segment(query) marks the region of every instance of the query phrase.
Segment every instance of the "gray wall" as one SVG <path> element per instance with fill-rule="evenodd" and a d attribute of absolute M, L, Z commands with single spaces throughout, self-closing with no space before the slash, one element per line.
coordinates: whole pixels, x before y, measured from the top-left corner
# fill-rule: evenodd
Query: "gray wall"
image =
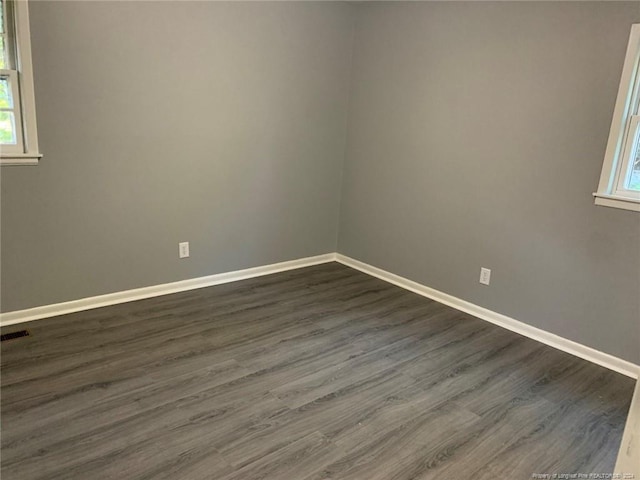
<path fill-rule="evenodd" d="M 340 180 L 344 152 L 352 38 L 351 7 L 336 3 L 90 2 L 32 2 L 30 9 L 40 145 L 45 156 L 38 167 L 2 167 L 2 311 L 9 311 L 336 251 Z M 191 258 L 178 260 L 178 241 L 190 241 Z"/>
<path fill-rule="evenodd" d="M 591 194 L 598 181 L 630 24 L 640 21 L 640 3 L 504 3 L 361 3 L 354 7 L 337 3 L 31 2 L 31 14 L 40 141 L 45 157 L 38 167 L 2 167 L 2 311 L 14 310 L 335 251 L 341 202 L 338 251 L 560 335 L 640 364 L 640 215 L 593 205 Z M 494 270 L 490 288 L 477 284 L 480 265 Z M 191 259 L 177 259 L 177 242 L 191 241 Z"/>
<path fill-rule="evenodd" d="M 447 3 L 361 4 L 358 8 L 347 157 L 343 188 L 339 251 L 345 254 L 586 345 L 640 364 L 640 214 L 594 206 L 591 193 L 596 190 L 631 23 L 640 21 L 640 2 L 560 3 Z M 481 265 L 492 269 L 492 286 L 484 287 L 477 282 Z"/>

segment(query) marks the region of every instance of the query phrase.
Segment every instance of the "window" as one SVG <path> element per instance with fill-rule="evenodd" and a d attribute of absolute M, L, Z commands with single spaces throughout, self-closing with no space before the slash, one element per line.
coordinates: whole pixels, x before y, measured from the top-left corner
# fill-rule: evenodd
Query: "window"
<path fill-rule="evenodd" d="M 606 206 L 640 211 L 640 24 L 633 24 L 626 55 L 609 137 L 598 191 L 594 194 L 596 204 Z"/>
<path fill-rule="evenodd" d="M 0 162 L 4 165 L 13 165 L 36 164 L 41 156 L 38 149 L 35 108 L 28 11 L 27 0 L 0 0 Z"/>

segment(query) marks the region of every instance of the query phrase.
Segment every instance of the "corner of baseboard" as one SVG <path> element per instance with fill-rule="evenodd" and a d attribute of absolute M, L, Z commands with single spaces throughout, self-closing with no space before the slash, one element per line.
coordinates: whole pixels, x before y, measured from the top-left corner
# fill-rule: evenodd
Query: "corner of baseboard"
<path fill-rule="evenodd" d="M 111 293 L 64 302 L 15 311 L 0 313 L 0 327 L 8 326 L 101 307 L 149 298 L 227 283 L 311 266 L 336 261 L 336 252 L 329 253 L 266 265 L 173 282 Z"/>
<path fill-rule="evenodd" d="M 542 343 L 630 377 L 640 379 L 640 366 L 633 363 L 546 331 L 523 322 L 429 287 L 342 254 L 338 253 L 335 261 L 400 287 L 449 306 Z"/>
<path fill-rule="evenodd" d="M 202 277 L 107 294 L 22 310 L 0 313 L 0 326 L 6 326 L 117 304 L 222 284 L 335 261 L 395 285 L 525 336 L 545 344 L 633 378 L 640 378 L 640 366 L 619 358 L 554 334 L 440 291 L 336 252 L 332 252 L 320 255 Z"/>

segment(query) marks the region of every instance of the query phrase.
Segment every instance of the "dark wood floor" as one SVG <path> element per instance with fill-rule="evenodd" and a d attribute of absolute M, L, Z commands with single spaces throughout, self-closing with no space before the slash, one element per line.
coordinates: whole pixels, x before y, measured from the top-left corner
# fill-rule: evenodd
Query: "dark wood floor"
<path fill-rule="evenodd" d="M 1 343 L 2 479 L 243 479 L 303 480 L 308 479 L 529 479 L 533 473 L 612 472 L 634 385 L 630 379 L 337 264 L 332 263 L 250 280 L 23 324 L 33 336 Z"/>

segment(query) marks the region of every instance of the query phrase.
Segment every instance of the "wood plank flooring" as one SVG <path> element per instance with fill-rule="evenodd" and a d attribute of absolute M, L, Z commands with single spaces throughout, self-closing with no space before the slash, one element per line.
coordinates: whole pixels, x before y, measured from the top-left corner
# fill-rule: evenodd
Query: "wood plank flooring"
<path fill-rule="evenodd" d="M 335 263 L 331 263 L 254 279 L 58 317 L 3 329 L 3 333 L 27 327 L 32 336 L 1 343 L 1 474 L 3 480 L 58 479 L 275 479 L 279 480 L 354 479 L 529 479 L 533 473 L 575 473 L 612 472 L 634 386 L 633 380 Z"/>

